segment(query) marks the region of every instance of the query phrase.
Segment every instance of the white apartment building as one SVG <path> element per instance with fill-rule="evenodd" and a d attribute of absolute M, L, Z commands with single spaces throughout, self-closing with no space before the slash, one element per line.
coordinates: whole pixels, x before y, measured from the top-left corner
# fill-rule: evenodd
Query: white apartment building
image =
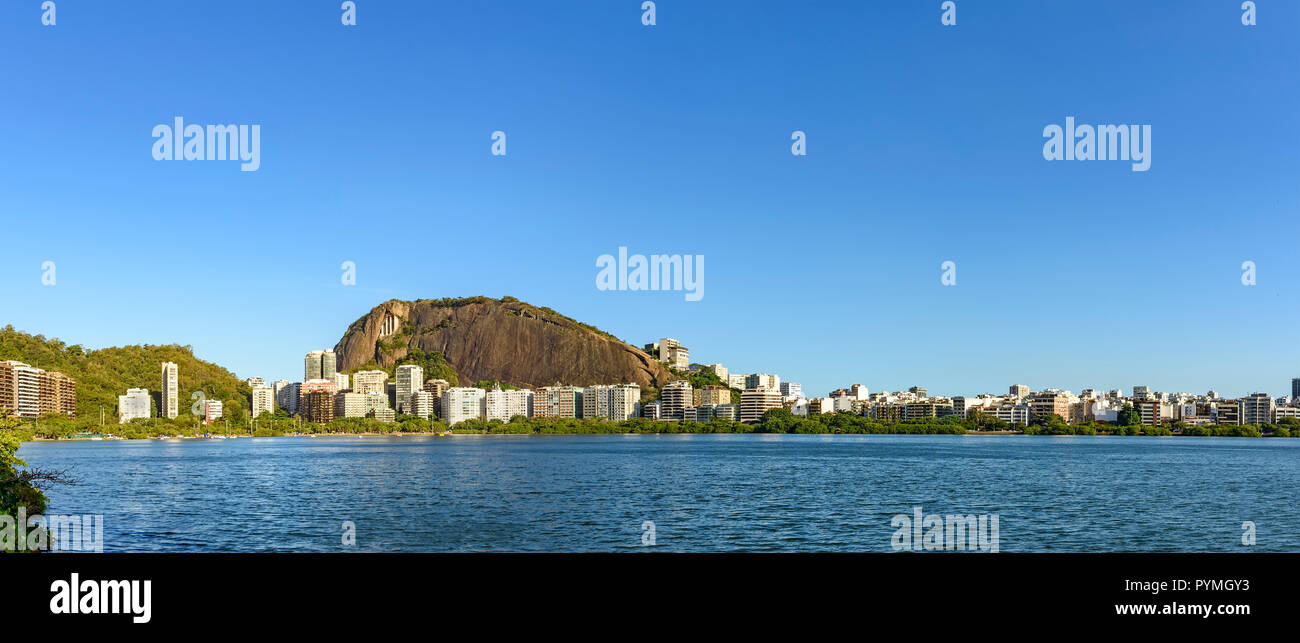
<path fill-rule="evenodd" d="M 497 385 L 490 391 L 486 391 L 482 398 L 482 417 L 489 421 L 494 419 L 507 422 L 515 416 L 523 416 L 528 417 L 533 395 L 532 390 L 503 390 Z"/>
<path fill-rule="evenodd" d="M 150 398 L 148 389 L 132 388 L 127 390 L 126 394 L 118 396 L 119 425 L 135 419 L 146 419 L 151 417 L 150 408 Z"/>
<path fill-rule="evenodd" d="M 336 373 L 334 376 L 335 385 L 337 390 L 342 391 L 351 388 L 349 375 L 345 373 Z"/>
<path fill-rule="evenodd" d="M 743 374 L 729 374 L 725 380 L 730 388 L 742 390 L 746 389 L 746 382 L 747 376 Z"/>
<path fill-rule="evenodd" d="M 276 403 L 278 407 L 284 409 L 291 415 L 297 414 L 299 410 L 298 405 L 302 383 L 282 380 L 275 383 L 275 389 Z"/>
<path fill-rule="evenodd" d="M 275 407 L 275 397 L 273 387 L 262 385 L 253 388 L 251 399 L 252 404 L 251 411 L 251 415 L 254 419 L 263 413 L 274 413 Z"/>
<path fill-rule="evenodd" d="M 353 384 L 352 388 L 354 392 L 361 393 L 379 393 L 387 396 L 387 384 L 388 376 L 386 372 L 381 370 L 368 370 L 366 371 L 358 371 L 352 375 Z"/>
<path fill-rule="evenodd" d="M 659 354 L 659 360 L 677 369 L 682 370 L 689 368 L 689 351 L 686 347 L 682 346 L 678 340 L 671 338 L 661 338 L 658 344 Z"/>
<path fill-rule="evenodd" d="M 484 398 L 486 394 L 486 390 L 470 387 L 452 387 L 443 393 L 441 404 L 444 419 L 452 426 L 468 419 L 479 418 L 482 412 Z"/>
<path fill-rule="evenodd" d="M 396 412 L 400 414 L 408 414 L 412 394 L 422 389 L 424 381 L 423 368 L 417 365 L 401 365 L 396 367 L 395 377 L 396 381 L 395 397 L 396 401 Z"/>
<path fill-rule="evenodd" d="M 161 367 L 161 400 L 160 417 L 175 419 L 179 412 L 179 399 L 178 366 L 172 362 L 164 362 Z"/>
<path fill-rule="evenodd" d="M 745 381 L 745 390 L 760 388 L 765 388 L 780 393 L 780 379 L 777 375 L 761 373 L 757 373 L 746 376 Z"/>
<path fill-rule="evenodd" d="M 723 383 L 728 382 L 729 373 L 727 368 L 723 365 L 719 363 L 715 363 L 702 366 L 702 370 L 714 373 Z"/>
<path fill-rule="evenodd" d="M 412 393 L 409 405 L 409 413 L 416 416 L 427 419 L 431 419 L 436 413 L 437 407 L 434 402 L 435 396 L 431 391 L 420 390 Z"/>
<path fill-rule="evenodd" d="M 781 382 L 779 386 L 782 396 L 787 400 L 797 399 L 802 397 L 802 389 L 799 383 L 786 381 L 788 382 Z"/>

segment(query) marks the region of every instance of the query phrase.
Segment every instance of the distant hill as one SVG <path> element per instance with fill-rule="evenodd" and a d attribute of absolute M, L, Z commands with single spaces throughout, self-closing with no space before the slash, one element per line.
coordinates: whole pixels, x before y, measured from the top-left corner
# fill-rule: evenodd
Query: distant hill
<path fill-rule="evenodd" d="M 390 371 L 400 363 L 425 364 L 426 378 L 439 377 L 467 385 L 482 381 L 498 381 L 521 387 L 545 386 L 560 383 L 574 385 L 635 382 L 644 388 L 658 388 L 675 378 L 662 364 L 644 352 L 603 331 L 550 310 L 510 298 L 473 297 L 469 298 L 407 301 L 391 300 L 378 305 L 350 326 L 336 346 L 339 370 L 353 370 L 368 366 Z"/>
<path fill-rule="evenodd" d="M 10 325 L 0 330 L 0 360 L 17 360 L 45 370 L 61 372 L 76 380 L 78 415 L 99 417 L 101 405 L 109 422 L 116 422 L 117 396 L 125 393 L 128 388 L 148 388 L 154 399 L 153 414 L 157 416 L 157 403 L 161 382 L 161 363 L 168 361 L 178 364 L 180 395 L 178 400 L 182 416 L 188 414 L 193 401 L 190 396 L 195 391 L 203 391 L 208 399 L 223 400 L 224 415 L 234 418 L 246 416 L 251 392 L 233 373 L 215 364 L 198 359 L 189 346 L 169 345 L 135 345 L 86 351 L 79 345 L 67 345 L 62 340 L 17 331 Z"/>

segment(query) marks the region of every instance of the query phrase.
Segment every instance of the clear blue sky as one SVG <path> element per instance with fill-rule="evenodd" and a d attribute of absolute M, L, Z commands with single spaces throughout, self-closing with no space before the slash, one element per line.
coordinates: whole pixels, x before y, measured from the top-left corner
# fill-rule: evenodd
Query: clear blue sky
<path fill-rule="evenodd" d="M 682 340 L 696 361 L 779 374 L 816 395 L 857 382 L 876 390 L 921 385 L 943 395 L 1003 391 L 1012 383 L 1073 389 L 1150 386 L 1157 390 L 1285 393 L 1289 378 L 1300 375 L 1300 82 L 1300 2 L 1258 0 L 1258 27 L 1242 27 L 1238 0 L 1171 2 L 958 0 L 958 26 L 940 26 L 939 0 L 884 2 L 659 2 L 656 27 L 641 26 L 639 0 L 438 3 L 358 0 L 358 26 L 341 26 L 339 2 L 117 2 L 58 0 L 57 27 L 42 27 L 38 1 L 0 3 L 0 323 L 91 347 L 176 341 L 243 376 L 300 379 L 304 352 L 334 345 L 349 323 L 386 299 L 508 294 L 599 326 L 637 345 L 668 335 Z M 705 298 L 687 303 L 680 292 L 601 292 L 595 288 L 595 259 L 623 245 L 633 252 L 705 255 Z M 191 123 L 261 124 L 261 170 L 241 173 L 234 162 L 154 162 L 151 129 L 177 116 Z M 1121 162 L 1046 162 L 1041 130 L 1068 116 L 1085 123 L 1151 124 L 1154 162 L 1144 174 Z M 808 156 L 789 154 L 793 130 L 808 132 Z M 492 131 L 508 133 L 508 156 L 490 156 Z M 340 285 L 341 262 L 357 263 L 357 286 Z M 940 285 L 940 264 L 958 263 L 955 287 Z M 56 261 L 57 286 L 42 286 L 40 265 Z M 1242 286 L 1240 265 L 1257 264 L 1257 286 Z"/>

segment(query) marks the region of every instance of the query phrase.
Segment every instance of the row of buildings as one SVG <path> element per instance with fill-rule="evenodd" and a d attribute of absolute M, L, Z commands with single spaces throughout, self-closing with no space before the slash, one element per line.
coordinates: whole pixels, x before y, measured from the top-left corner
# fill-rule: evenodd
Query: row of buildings
<path fill-rule="evenodd" d="M 1034 392 L 1024 385 L 1012 385 L 1005 395 L 930 397 L 924 388 L 914 387 L 906 391 L 871 393 L 859 385 L 835 391 L 827 398 L 785 400 L 785 405 L 796 415 L 848 412 L 882 420 L 916 420 L 956 416 L 965 419 L 981 416 L 1000 420 L 1009 424 L 1024 424 L 1057 416 L 1070 423 L 1100 422 L 1113 424 L 1120 421 L 1120 414 L 1126 407 L 1132 409 L 1141 424 L 1150 426 L 1178 422 L 1188 426 L 1211 425 L 1257 425 L 1276 422 L 1285 418 L 1300 418 L 1300 377 L 1292 380 L 1292 396 L 1275 399 L 1265 393 L 1255 393 L 1239 398 L 1224 398 L 1211 390 L 1204 394 L 1154 392 L 1145 386 L 1135 386 L 1127 397 L 1118 388 L 1106 392 L 1087 388 L 1080 393 L 1051 388 Z"/>
<path fill-rule="evenodd" d="M 51 414 L 59 414 L 71 417 L 76 415 L 76 381 L 60 372 L 48 371 L 15 360 L 0 361 L 0 409 L 7 413 L 26 418 L 37 418 Z"/>

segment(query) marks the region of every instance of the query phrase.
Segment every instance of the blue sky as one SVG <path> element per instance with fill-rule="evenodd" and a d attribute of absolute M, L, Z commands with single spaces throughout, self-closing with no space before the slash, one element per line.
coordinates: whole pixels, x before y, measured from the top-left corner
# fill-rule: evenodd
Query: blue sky
<path fill-rule="evenodd" d="M 1149 386 L 1159 390 L 1281 393 L 1300 369 L 1296 287 L 1300 273 L 1300 99 L 1296 68 L 1300 3 L 1258 0 L 1258 26 L 1243 27 L 1237 0 L 1178 2 L 958 1 L 958 26 L 941 27 L 939 2 L 657 2 L 657 26 L 642 26 L 639 0 L 440 3 L 358 0 L 358 26 L 341 26 L 339 2 L 112 2 L 59 0 L 56 27 L 42 27 L 38 1 L 0 4 L 0 239 L 0 323 L 91 347 L 176 341 L 243 376 L 300 379 L 304 352 L 334 345 L 348 324 L 384 300 L 508 294 L 599 326 L 636 345 L 669 335 L 688 345 L 695 361 L 723 363 L 737 372 L 775 372 L 817 394 L 854 383 L 891 391 L 919 384 L 944 395 L 1000 392 L 1012 383 L 1073 389 Z M 705 255 L 705 298 L 688 303 L 680 292 L 605 292 L 595 289 L 595 259 L 623 245 L 632 252 Z M 1152 169 L 1134 173 L 1126 162 L 1048 162 L 1042 158 L 1042 129 L 1070 115 L 1082 123 L 1150 124 Z M 236 162 L 154 162 L 152 128 L 177 116 L 189 123 L 261 124 L 261 169 L 241 173 Z M 794 129 L 808 133 L 808 156 L 789 154 Z M 507 157 L 489 154 L 494 130 L 508 133 Z M 957 262 L 957 286 L 940 285 L 942 262 Z M 357 263 L 357 285 L 339 284 L 343 261 Z M 56 262 L 57 286 L 40 285 L 43 261 Z M 1257 286 L 1241 285 L 1241 263 L 1257 264 Z"/>

